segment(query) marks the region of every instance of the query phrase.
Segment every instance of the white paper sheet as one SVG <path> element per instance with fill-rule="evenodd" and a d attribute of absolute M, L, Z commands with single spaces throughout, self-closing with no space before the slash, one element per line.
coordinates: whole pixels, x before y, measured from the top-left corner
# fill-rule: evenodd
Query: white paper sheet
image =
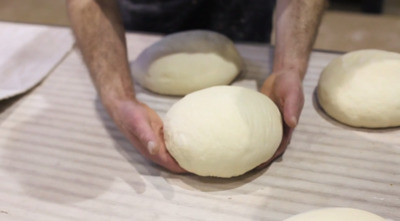
<path fill-rule="evenodd" d="M 0 22 L 0 100 L 14 96 L 27 91 L 40 82 L 60 61 L 73 46 L 74 40 L 70 30 L 66 28 L 36 25 L 18 24 L 14 23 Z"/>

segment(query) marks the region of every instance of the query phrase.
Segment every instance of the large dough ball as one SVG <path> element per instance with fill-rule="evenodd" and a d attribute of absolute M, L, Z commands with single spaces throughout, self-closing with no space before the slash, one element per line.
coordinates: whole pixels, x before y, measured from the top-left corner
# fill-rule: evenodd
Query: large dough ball
<path fill-rule="evenodd" d="M 282 125 L 280 112 L 275 104 L 266 96 L 256 91 L 236 86 L 216 86 L 189 94 L 175 104 L 168 112 L 164 121 L 164 135 L 167 149 L 170 153 L 184 169 L 201 176 L 231 177 L 240 175 L 252 169 L 271 158 L 276 151 L 282 139 Z"/>
<path fill-rule="evenodd" d="M 212 86 L 221 85 L 226 85 L 232 82 L 241 71 L 243 67 L 243 61 L 231 40 L 220 34 L 208 31 L 187 31 L 166 36 L 162 39 L 143 51 L 138 57 L 131 67 L 134 78 L 142 85 L 150 90 L 161 94 L 174 95 L 183 95 Z"/>
<path fill-rule="evenodd" d="M 378 50 L 361 50 L 346 54 L 333 60 L 324 70 L 320 76 L 317 93 L 319 102 L 321 106 L 328 115 L 345 124 L 357 127 L 378 128 L 400 126 L 400 54 Z"/>
<path fill-rule="evenodd" d="M 289 218 L 283 221 L 386 221 L 383 218 L 369 212 L 357 209 L 347 208 L 323 208 L 325 209 L 320 209 L 303 213 Z"/>

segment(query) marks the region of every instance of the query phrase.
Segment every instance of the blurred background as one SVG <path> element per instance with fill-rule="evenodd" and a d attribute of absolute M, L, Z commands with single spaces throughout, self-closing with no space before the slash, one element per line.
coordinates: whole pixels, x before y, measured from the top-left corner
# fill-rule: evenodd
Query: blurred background
<path fill-rule="evenodd" d="M 348 51 L 367 48 L 374 48 L 393 51 L 400 52 L 400 0 L 328 0 L 329 4 L 321 24 L 315 47 L 317 49 L 335 51 Z M 0 0 L 0 20 L 7 21 L 68 26 L 68 21 L 65 4 L 65 0 Z"/>

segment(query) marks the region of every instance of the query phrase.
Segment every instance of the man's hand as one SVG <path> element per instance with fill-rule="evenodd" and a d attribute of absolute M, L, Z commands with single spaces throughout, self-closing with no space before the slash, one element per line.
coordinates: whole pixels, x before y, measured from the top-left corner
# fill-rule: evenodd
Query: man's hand
<path fill-rule="evenodd" d="M 299 74 L 293 73 L 289 71 L 284 72 L 276 72 L 271 74 L 265 81 L 260 91 L 271 98 L 279 108 L 282 115 L 283 121 L 283 137 L 280 145 L 278 149 L 275 153 L 273 157 L 267 162 L 261 165 L 261 167 L 269 164 L 275 159 L 279 157 L 283 154 L 290 142 L 291 136 L 299 120 L 300 115 L 304 102 L 304 97 L 302 87 L 302 81 Z"/>
<path fill-rule="evenodd" d="M 135 101 L 119 101 L 112 106 L 109 110 L 115 122 L 121 131 L 137 149 L 143 155 L 154 162 L 176 173 L 182 173 L 186 171 L 180 167 L 177 163 L 171 156 L 166 149 L 163 136 L 163 123 L 157 113 L 146 105 Z"/>
<path fill-rule="evenodd" d="M 103 103 L 114 121 L 121 131 L 140 152 L 146 157 L 158 164 L 174 172 L 185 172 L 168 153 L 165 147 L 163 136 L 163 124 L 156 112 L 136 100 L 127 57 L 125 34 L 119 10 L 119 6 L 116 0 L 67 0 L 68 12 L 73 30 L 85 62 L 89 70 L 90 74 Z"/>
<path fill-rule="evenodd" d="M 270 97 L 277 105 L 281 112 L 283 119 L 284 130 L 282 142 L 275 154 L 270 160 L 258 167 L 265 166 L 269 164 L 275 159 L 283 154 L 289 144 L 293 131 L 299 120 L 299 118 L 304 102 L 304 97 L 302 87 L 302 80 L 306 73 L 309 58 L 323 12 L 325 5 L 325 0 L 279 0 L 276 7 L 275 30 L 275 37 L 276 41 L 275 45 L 274 56 L 273 72 L 264 82 L 261 92 Z"/>

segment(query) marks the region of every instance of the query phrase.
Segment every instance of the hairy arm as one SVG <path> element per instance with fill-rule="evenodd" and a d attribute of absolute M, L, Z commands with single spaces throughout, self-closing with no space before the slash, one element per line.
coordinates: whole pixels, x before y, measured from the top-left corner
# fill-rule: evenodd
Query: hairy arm
<path fill-rule="evenodd" d="M 67 0 L 67 7 L 70 20 L 77 42 L 89 71 L 94 84 L 106 109 L 120 130 L 143 155 L 155 162 L 175 172 L 183 172 L 166 150 L 162 134 L 163 124 L 157 113 L 136 99 L 128 62 L 126 46 L 125 32 L 119 10 L 119 7 L 116 0 Z"/>
<path fill-rule="evenodd" d="M 303 79 L 307 68 L 309 56 L 311 52 L 324 9 L 325 5 L 325 0 L 277 0 L 276 17 L 276 41 L 273 70 L 274 72 L 284 70 L 299 75 Z"/>
<path fill-rule="evenodd" d="M 119 9 L 116 1 L 110 0 L 68 0 L 68 10 L 72 28 L 74 32 L 79 47 L 89 70 L 94 83 L 102 99 L 106 104 L 111 103 L 116 100 L 135 100 L 134 92 L 127 59 L 126 45 L 124 29 L 122 23 L 119 13 Z"/>
<path fill-rule="evenodd" d="M 275 101 L 282 113 L 284 124 L 284 136 L 280 147 L 275 155 L 277 157 L 283 153 L 290 141 L 291 135 L 299 120 L 300 115 L 304 102 L 304 98 L 302 86 L 302 81 L 306 73 L 309 58 L 325 6 L 325 0 L 278 0 L 276 10 L 275 29 L 276 33 L 275 37 L 276 41 L 274 55 L 274 60 L 272 73 L 265 81 L 261 91 Z"/>

